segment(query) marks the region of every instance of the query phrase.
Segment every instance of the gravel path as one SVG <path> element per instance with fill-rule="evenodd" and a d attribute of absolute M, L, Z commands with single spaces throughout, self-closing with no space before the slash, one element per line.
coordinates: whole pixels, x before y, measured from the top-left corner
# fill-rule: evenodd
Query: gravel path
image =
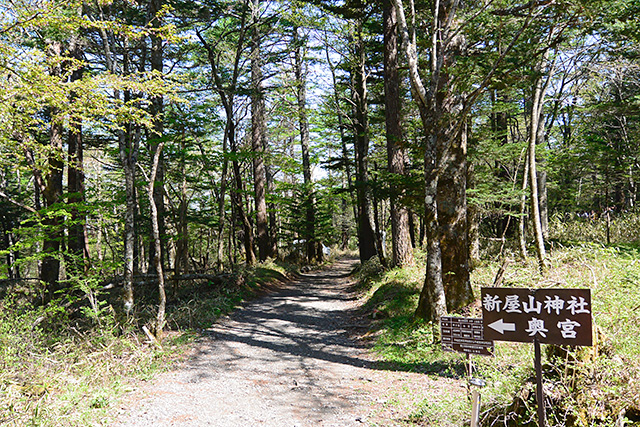
<path fill-rule="evenodd" d="M 424 375 L 376 370 L 371 354 L 362 344 L 352 338 L 354 330 L 361 327 L 354 316 L 358 303 L 356 296 L 349 291 L 348 273 L 353 266 L 354 260 L 339 260 L 328 269 L 311 273 L 245 305 L 229 317 L 214 325 L 198 343 L 195 355 L 178 370 L 161 375 L 140 389 L 130 408 L 124 408 L 115 426 L 270 426 L 274 427 L 400 425 L 416 403 L 437 398 L 444 380 L 433 380 Z M 444 388 L 459 387 L 451 382 Z"/>

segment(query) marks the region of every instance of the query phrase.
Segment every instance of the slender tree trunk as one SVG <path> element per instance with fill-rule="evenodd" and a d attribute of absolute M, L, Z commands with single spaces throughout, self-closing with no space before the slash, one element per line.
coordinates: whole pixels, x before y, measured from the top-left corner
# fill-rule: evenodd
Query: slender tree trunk
<path fill-rule="evenodd" d="M 59 283 L 60 267 L 60 246 L 63 238 L 62 223 L 62 218 L 55 214 L 47 217 L 43 220 L 45 237 L 42 250 L 45 255 L 42 261 L 40 275 L 40 280 L 46 284 L 48 292 L 47 299 L 52 300 L 55 292 L 61 290 Z M 61 159 L 62 151 L 63 125 L 57 110 L 52 110 L 49 140 L 50 145 L 48 163 L 49 169 L 47 173 L 42 191 L 46 207 L 50 208 L 62 201 L 63 179 L 63 171 L 64 165 Z M 62 53 L 62 44 L 58 42 L 52 42 L 49 47 L 49 55 L 60 58 Z M 51 67 L 50 74 L 56 77 L 62 77 L 61 64 Z"/>
<path fill-rule="evenodd" d="M 276 216 L 277 207 L 271 200 L 267 205 L 268 210 L 267 210 L 269 218 L 269 252 L 271 257 L 278 258 L 278 231 L 277 214 Z M 267 192 L 270 194 L 274 194 L 275 189 L 274 182 L 274 176 L 269 163 L 265 163 Z"/>
<path fill-rule="evenodd" d="M 259 20 L 260 0 L 252 0 L 252 20 L 253 26 L 251 56 L 251 84 L 252 88 L 251 97 L 251 138 L 253 157 L 253 166 L 257 236 L 258 252 L 260 261 L 264 261 L 274 254 L 270 252 L 266 196 L 266 176 L 265 165 L 266 133 L 264 97 L 262 85 L 262 80 L 260 38 Z"/>
<path fill-rule="evenodd" d="M 315 201 L 313 193 L 313 187 L 309 147 L 310 145 L 309 125 L 306 110 L 306 80 L 303 68 L 305 45 L 305 41 L 300 39 L 299 29 L 294 26 L 293 31 L 294 55 L 294 63 L 296 82 L 296 89 L 301 150 L 302 154 L 304 188 L 305 226 L 304 239 L 305 239 L 307 262 L 312 263 L 317 260 L 317 253 L 315 231 Z"/>
<path fill-rule="evenodd" d="M 228 119 L 227 119 L 223 141 L 223 160 L 222 171 L 220 181 L 220 190 L 218 202 L 218 215 L 219 221 L 217 233 L 217 271 L 224 271 L 224 227 L 226 216 L 226 205 L 225 201 L 226 195 L 227 178 L 228 170 L 228 143 L 229 127 L 231 126 Z M 228 261 L 232 261 L 230 257 Z"/>
<path fill-rule="evenodd" d="M 183 132 L 181 139 L 181 148 L 180 169 L 182 178 L 180 196 L 180 202 L 178 208 L 178 224 L 175 263 L 175 269 L 176 273 L 189 271 L 189 234 L 187 214 L 188 212 L 188 204 L 186 164 L 186 137 Z"/>
<path fill-rule="evenodd" d="M 520 204 L 519 226 L 518 231 L 520 255 L 523 260 L 527 258 L 526 231 L 526 198 L 526 192 L 529 180 L 529 151 L 527 147 L 526 157 L 522 181 Z"/>
<path fill-rule="evenodd" d="M 69 158 L 68 177 L 68 202 L 71 206 L 71 224 L 69 228 L 68 246 L 70 254 L 74 257 L 70 266 L 75 275 L 87 269 L 87 263 L 89 258 L 88 239 L 86 227 L 86 215 L 81 211 L 81 207 L 84 203 L 85 199 L 84 171 L 82 126 L 79 118 L 72 118 L 69 128 L 68 139 L 68 154 Z M 84 59 L 83 50 L 78 36 L 74 35 L 71 40 L 69 50 L 71 57 L 75 60 L 80 61 Z M 73 69 L 71 76 L 71 82 L 80 81 L 83 75 L 83 68 Z M 72 93 L 70 103 L 74 104 L 76 95 Z"/>
<path fill-rule="evenodd" d="M 356 180 L 355 184 L 356 188 L 358 228 L 358 238 L 360 261 L 364 262 L 376 255 L 375 238 L 374 231 L 371 223 L 368 176 L 368 159 L 369 143 L 367 87 L 365 63 L 365 48 L 363 36 L 363 16 L 357 20 L 354 44 L 356 58 L 353 73 L 353 102 L 355 110 L 355 119 L 354 123 L 355 141 Z"/>
<path fill-rule="evenodd" d="M 164 247 L 164 241 L 166 233 L 165 218 L 164 185 L 165 168 L 163 154 L 161 150 L 154 186 L 154 198 L 158 213 L 158 222 L 161 241 L 160 249 L 161 247 L 160 259 L 163 266 L 166 262 L 166 251 Z M 162 96 L 154 96 L 151 100 L 150 112 L 153 118 L 153 135 L 150 139 L 150 152 L 156 152 L 164 133 L 164 124 L 163 120 L 164 104 L 164 100 Z M 151 50 L 150 59 L 151 71 L 163 74 L 163 41 L 161 36 L 155 32 L 151 32 Z M 157 29 L 163 25 L 159 13 L 163 5 L 163 0 L 149 0 L 148 16 L 149 24 L 152 28 Z M 154 264 L 156 246 L 152 237 L 149 247 L 149 268 L 151 268 Z"/>
<path fill-rule="evenodd" d="M 344 183 L 343 184 L 344 189 L 348 190 L 352 200 L 354 200 L 354 187 L 353 183 L 350 158 L 347 145 L 347 137 L 344 122 L 344 113 L 341 108 L 340 98 L 337 84 L 338 84 L 335 71 L 335 67 L 332 62 L 328 46 L 326 49 L 326 58 L 332 77 L 334 103 L 336 111 L 340 135 L 342 160 L 343 165 L 346 177 L 346 187 Z M 342 230 L 347 232 L 346 237 L 343 233 L 343 249 L 346 249 L 349 237 L 348 232 L 348 226 Z M 354 219 L 358 218 L 357 208 L 355 203 L 351 203 Z M 346 218 L 346 209 L 343 209 L 343 217 Z M 343 205 L 346 208 L 346 200 L 343 199 Z"/>
<path fill-rule="evenodd" d="M 232 160 L 233 185 L 234 189 L 230 192 L 232 208 L 232 228 L 229 238 L 229 260 L 234 266 L 237 262 L 237 252 L 235 235 L 236 231 L 236 219 L 240 220 L 241 224 L 247 265 L 255 264 L 256 259 L 253 247 L 253 231 L 251 223 L 245 212 L 241 196 L 242 188 L 242 179 L 238 157 L 238 150 L 235 131 L 234 106 L 234 100 L 240 69 L 240 62 L 243 52 L 246 33 L 246 10 L 243 10 L 236 47 L 234 54 L 234 62 L 233 71 L 229 85 L 225 86 L 218 68 L 219 56 L 211 45 L 203 36 L 201 32 L 196 31 L 196 35 L 207 51 L 211 69 L 212 78 L 225 110 L 227 125 L 227 134 Z"/>
<path fill-rule="evenodd" d="M 531 209 L 537 253 L 540 270 L 544 272 L 546 268 L 546 256 L 539 204 L 538 179 L 536 157 L 537 134 L 539 122 L 541 114 L 541 105 L 544 95 L 542 78 L 541 76 L 536 79 L 532 100 L 531 115 L 530 123 L 528 156 L 529 164 L 529 172 Z"/>
<path fill-rule="evenodd" d="M 137 163 L 138 149 L 137 144 L 132 141 L 132 137 L 129 126 L 129 132 L 120 131 L 119 136 L 120 159 L 123 166 L 125 181 L 126 209 L 124 224 L 124 265 L 125 277 L 123 297 L 125 310 L 130 313 L 133 308 L 134 301 L 133 292 L 134 256 L 134 248 L 136 243 L 135 224 L 135 213 L 137 201 L 135 191 L 136 167 Z"/>
<path fill-rule="evenodd" d="M 398 70 L 398 53 L 396 11 L 390 0 L 385 0 L 383 13 L 384 23 L 384 71 L 386 136 L 387 142 L 388 170 L 391 175 L 396 177 L 393 182 L 399 182 L 405 175 L 406 154 L 402 144 L 400 85 L 400 80 Z M 392 266 L 400 266 L 413 265 L 414 261 L 409 230 L 409 220 L 408 209 L 401 202 L 402 193 L 394 190 L 404 188 L 403 185 L 392 185 L 390 202 L 392 233 Z"/>
<path fill-rule="evenodd" d="M 548 204 L 547 181 L 547 171 L 538 169 L 538 188 L 539 202 L 540 216 L 542 232 L 543 237 L 546 242 L 549 238 L 549 219 Z"/>
<path fill-rule="evenodd" d="M 162 332 L 165 322 L 165 312 L 166 302 L 164 273 L 161 258 L 161 240 L 159 220 L 154 191 L 156 176 L 160 165 L 161 153 L 164 143 L 160 142 L 156 147 L 153 159 L 152 168 L 149 181 L 148 195 L 151 212 L 151 221 L 155 251 L 155 256 L 153 260 L 153 264 L 155 268 L 158 279 L 159 302 L 154 334 L 156 338 L 159 342 L 162 337 Z"/>
<path fill-rule="evenodd" d="M 133 287 L 134 261 L 134 255 L 136 243 L 135 224 L 135 215 L 137 207 L 135 185 L 137 159 L 139 151 L 139 137 L 132 137 L 132 124 L 124 124 L 124 129 L 118 131 L 119 158 L 122 165 L 125 179 L 125 186 L 126 208 L 124 222 L 124 269 L 123 304 L 127 315 L 132 313 L 134 302 Z M 111 73 L 116 74 L 117 68 L 111 49 L 110 38 L 103 28 L 100 32 L 103 44 L 107 67 Z M 129 73 L 128 39 L 123 40 L 124 50 L 122 71 L 125 75 Z M 130 101 L 129 91 L 125 91 L 123 95 L 125 104 Z M 120 99 L 121 95 L 120 91 L 115 91 L 114 98 Z"/>

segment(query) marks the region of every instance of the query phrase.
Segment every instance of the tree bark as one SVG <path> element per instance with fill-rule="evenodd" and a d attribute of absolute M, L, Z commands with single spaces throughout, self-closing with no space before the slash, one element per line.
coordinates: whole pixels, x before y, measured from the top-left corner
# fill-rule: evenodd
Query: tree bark
<path fill-rule="evenodd" d="M 367 87 L 365 63 L 365 48 L 363 36 L 363 17 L 358 17 L 356 24 L 356 31 L 354 43 L 355 53 L 355 65 L 352 73 L 353 81 L 352 95 L 355 112 L 355 119 L 354 124 L 356 175 L 355 180 L 357 205 L 358 233 L 358 240 L 360 261 L 364 262 L 376 255 L 374 230 L 371 224 L 368 175 L 368 159 L 369 143 Z"/>
<path fill-rule="evenodd" d="M 273 255 L 270 250 L 266 198 L 266 176 L 265 165 L 266 133 L 264 97 L 262 83 L 263 78 L 261 66 L 261 57 L 259 20 L 260 0 L 252 0 L 252 21 L 253 27 L 251 53 L 251 138 L 252 147 L 255 202 L 257 239 L 259 260 L 263 261 Z"/>
<path fill-rule="evenodd" d="M 390 0 L 385 0 L 383 13 L 384 25 L 384 62 L 385 114 L 388 163 L 388 171 L 394 178 L 393 183 L 401 181 L 405 174 L 406 154 L 402 144 L 400 85 L 400 80 L 398 70 L 398 58 L 397 27 L 396 10 Z M 401 204 L 402 193 L 395 190 L 405 187 L 401 185 L 394 186 L 392 183 L 390 203 L 392 234 L 392 265 L 400 267 L 414 264 L 413 250 L 409 233 L 409 220 L 408 209 Z"/>
<path fill-rule="evenodd" d="M 161 153 L 163 148 L 164 142 L 160 142 L 156 147 L 153 159 L 152 168 L 149 180 L 148 195 L 151 212 L 151 219 L 154 247 L 155 247 L 153 263 L 157 274 L 159 295 L 159 302 L 154 333 L 157 340 L 160 341 L 162 337 L 162 332 L 165 322 L 165 312 L 166 302 L 165 285 L 163 267 L 161 259 L 161 240 L 159 220 L 154 191 L 156 176 L 160 165 Z"/>
<path fill-rule="evenodd" d="M 441 237 L 443 280 L 446 295 L 448 311 L 453 311 L 473 302 L 473 295 L 470 280 L 466 188 L 467 169 L 466 164 L 467 145 L 466 140 L 466 125 L 456 136 L 452 132 L 447 135 L 443 135 L 438 142 L 440 146 L 440 152 L 449 152 L 449 158 L 438 180 L 438 215 Z"/>
<path fill-rule="evenodd" d="M 531 209 L 532 219 L 534 229 L 539 268 L 543 273 L 546 268 L 546 256 L 539 204 L 538 181 L 536 155 L 537 135 L 542 108 L 542 102 L 544 95 L 542 75 L 536 78 L 532 99 L 531 115 L 530 122 L 528 155 L 529 165 L 529 173 Z"/>

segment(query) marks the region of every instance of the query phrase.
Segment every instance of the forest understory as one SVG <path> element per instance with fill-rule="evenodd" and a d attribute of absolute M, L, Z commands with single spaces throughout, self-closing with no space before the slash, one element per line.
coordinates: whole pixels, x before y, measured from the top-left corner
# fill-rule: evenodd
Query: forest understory
<path fill-rule="evenodd" d="M 100 312 L 92 312 L 86 298 L 71 317 L 66 310 L 31 306 L 24 301 L 34 296 L 18 285 L 4 288 L 0 321 L 0 337 L 2 341 L 0 391 L 2 401 L 0 424 L 56 426 L 109 425 L 120 412 L 121 402 L 142 384 L 165 372 L 179 368 L 193 353 L 194 344 L 218 317 L 233 310 L 243 299 L 270 292 L 289 280 L 296 268 L 267 263 L 242 272 L 245 281 L 230 280 L 225 283 L 183 282 L 174 290 L 168 292 L 167 331 L 160 348 L 141 328 L 153 321 L 155 311 L 152 293 L 148 302 L 142 302 L 136 315 L 128 317 L 105 292 L 95 295 Z M 566 233 L 558 234 L 549 255 L 549 270 L 541 277 L 535 257 L 521 260 L 511 252 L 515 242 L 507 242 L 501 253 L 493 240 L 485 249 L 482 262 L 475 268 L 472 277 L 476 297 L 481 286 L 492 286 L 505 258 L 511 258 L 502 280 L 510 287 L 590 287 L 593 293 L 594 323 L 598 332 L 594 347 L 573 349 L 544 345 L 544 368 L 549 426 L 640 426 L 640 345 L 637 339 L 640 333 L 640 296 L 635 292 L 640 272 L 638 247 L 633 244 L 608 245 L 575 241 L 573 237 L 604 236 L 604 224 L 582 222 L 565 225 Z M 375 258 L 354 271 L 359 301 L 358 317 L 367 319 L 368 330 L 358 330 L 359 342 L 372 350 L 373 360 L 386 370 L 421 374 L 436 386 L 442 378 L 450 391 L 438 400 L 428 399 L 417 403 L 392 425 L 422 425 L 453 426 L 468 425 L 471 407 L 466 391 L 468 376 L 465 355 L 444 352 L 433 337 L 433 325 L 413 317 L 425 266 L 385 270 Z M 528 344 L 496 343 L 495 357 L 473 356 L 475 375 L 484 378 L 488 385 L 482 389 L 482 425 L 537 426 L 532 346 Z M 404 385 L 394 390 L 384 389 L 387 397 L 374 410 L 400 413 L 404 393 L 412 394 Z M 465 315 L 479 316 L 478 300 L 461 312 Z M 397 399 L 388 399 L 395 392 Z"/>

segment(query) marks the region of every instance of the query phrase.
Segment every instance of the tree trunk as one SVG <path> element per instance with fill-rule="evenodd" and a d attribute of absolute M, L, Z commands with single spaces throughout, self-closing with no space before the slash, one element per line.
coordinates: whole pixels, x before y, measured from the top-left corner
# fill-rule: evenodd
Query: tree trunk
<path fill-rule="evenodd" d="M 474 299 L 470 281 L 469 264 L 469 248 L 467 218 L 466 182 L 467 175 L 466 160 L 467 149 L 466 144 L 466 129 L 463 129 L 457 137 L 452 133 L 442 135 L 439 141 L 440 152 L 445 153 L 448 145 L 448 160 L 438 181 L 438 221 L 440 226 L 442 259 L 443 280 L 448 310 L 453 311 L 471 303 Z"/>
<path fill-rule="evenodd" d="M 222 154 L 223 158 L 222 172 L 220 180 L 220 189 L 218 203 L 218 217 L 219 221 L 217 233 L 217 258 L 216 262 L 218 271 L 224 271 L 224 226 L 226 218 L 226 202 L 225 204 L 227 182 L 228 166 L 228 139 L 231 125 L 229 122 L 229 118 L 227 118 L 223 140 Z M 232 261 L 230 257 L 228 261 Z"/>
<path fill-rule="evenodd" d="M 188 221 L 187 217 L 188 209 L 187 179 L 186 168 L 186 137 L 183 132 L 181 139 L 181 147 L 180 172 L 182 176 L 180 202 L 178 208 L 178 215 L 176 251 L 175 262 L 174 268 L 176 273 L 184 272 L 189 270 L 189 236 Z"/>
<path fill-rule="evenodd" d="M 309 147 L 310 143 L 309 126 L 306 110 L 306 80 L 303 68 L 305 41 L 300 39 L 298 32 L 298 28 L 294 27 L 292 37 L 294 45 L 294 63 L 296 82 L 296 90 L 299 126 L 303 168 L 304 190 L 305 224 L 304 238 L 306 247 L 307 262 L 312 263 L 317 260 L 317 245 L 315 233 L 315 201 L 313 193 L 313 184 L 312 179 Z"/>
<path fill-rule="evenodd" d="M 544 95 L 542 77 L 540 76 L 536 78 L 532 101 L 529 137 L 529 146 L 528 150 L 530 191 L 531 209 L 537 253 L 540 270 L 544 272 L 546 268 L 546 257 L 539 203 L 538 182 L 536 156 L 537 135 L 542 108 L 542 101 Z"/>
<path fill-rule="evenodd" d="M 68 141 L 68 155 L 69 159 L 68 176 L 68 202 L 71 206 L 71 220 L 68 232 L 68 245 L 69 251 L 73 258 L 70 267 L 75 275 L 87 270 L 89 257 L 88 240 L 86 225 L 86 215 L 79 209 L 84 204 L 85 198 L 83 143 L 81 119 L 73 117 L 69 126 Z M 77 61 L 82 61 L 84 56 L 78 35 L 74 35 L 71 39 L 69 50 L 71 57 Z M 83 75 L 83 68 L 76 68 L 71 75 L 71 82 L 81 80 Z M 70 104 L 75 103 L 76 94 L 71 94 Z"/>
<path fill-rule="evenodd" d="M 63 238 L 62 219 L 59 215 L 54 214 L 46 217 L 43 221 L 45 235 L 42 250 L 45 256 L 42 261 L 40 275 L 40 280 L 47 285 L 47 297 L 49 301 L 54 297 L 54 293 L 61 290 L 59 283 L 60 265 L 60 245 Z M 49 145 L 50 144 L 48 163 L 49 168 L 44 181 L 44 186 L 41 190 L 45 201 L 45 207 L 50 208 L 62 201 L 63 183 L 63 171 L 64 165 L 61 159 L 62 149 L 63 125 L 56 109 L 50 112 L 51 119 Z M 48 53 L 60 59 L 62 51 L 62 44 L 56 41 L 50 44 Z M 62 77 L 62 71 L 60 63 L 50 69 L 50 75 L 57 77 Z"/>
<path fill-rule="evenodd" d="M 235 154 L 232 163 L 235 187 L 232 198 L 236 208 L 236 212 L 241 223 L 245 254 L 245 263 L 250 266 L 256 264 L 256 258 L 253 246 L 254 246 L 254 237 L 252 225 L 244 205 L 242 194 L 243 194 L 243 181 L 239 163 L 237 159 L 237 149 L 235 139 L 231 142 L 231 150 L 232 154 Z"/>
<path fill-rule="evenodd" d="M 445 43 L 446 34 L 455 34 L 457 22 L 455 16 L 458 2 L 436 2 L 433 11 L 430 53 L 430 78 L 428 90 L 424 85 L 419 73 L 415 34 L 410 34 L 402 1 L 394 0 L 403 41 L 403 49 L 407 56 L 413 96 L 417 104 L 426 137 L 425 148 L 425 224 L 427 235 L 427 269 L 425 283 L 416 315 L 436 322 L 448 309 L 455 310 L 469 303 L 473 298 L 469 278 L 467 226 L 466 221 L 466 132 L 464 118 L 462 104 L 462 99 L 448 70 L 454 66 L 457 57 L 461 55 L 464 44 L 461 34 Z"/>
<path fill-rule="evenodd" d="M 352 92 L 355 111 L 354 131 L 355 142 L 356 180 L 355 184 L 356 188 L 359 252 L 361 262 L 366 261 L 376 255 L 374 230 L 371 224 L 368 175 L 368 156 L 369 146 L 368 111 L 365 60 L 365 47 L 363 37 L 363 17 L 358 18 L 354 44 L 356 58 L 353 73 L 353 87 Z"/>
<path fill-rule="evenodd" d="M 527 258 L 526 231 L 526 191 L 528 186 L 529 178 L 529 152 L 527 148 L 526 160 L 524 166 L 523 178 L 521 190 L 520 208 L 519 225 L 518 231 L 520 255 L 523 260 Z"/>
<path fill-rule="evenodd" d="M 271 201 L 267 204 L 269 220 L 269 252 L 271 257 L 278 258 L 278 227 L 276 211 L 277 211 L 277 206 Z M 265 164 L 267 192 L 273 195 L 275 190 L 274 185 L 274 176 L 269 163 Z"/>
<path fill-rule="evenodd" d="M 538 188 L 539 202 L 540 216 L 542 232 L 543 237 L 545 241 L 549 239 L 549 225 L 548 204 L 547 181 L 547 172 L 544 170 L 538 170 Z"/>
<path fill-rule="evenodd" d="M 125 279 L 123 295 L 124 305 L 126 312 L 130 313 L 133 308 L 134 301 L 133 292 L 134 256 L 134 248 L 136 243 L 135 222 L 135 214 L 137 202 L 136 195 L 135 186 L 137 159 L 139 151 L 137 141 L 131 134 L 131 126 L 129 125 L 126 131 L 119 131 L 119 143 L 120 159 L 123 166 L 125 181 L 126 207 L 124 230 L 124 263 Z"/>
<path fill-rule="evenodd" d="M 480 263 L 480 224 L 481 216 L 479 207 L 475 204 L 469 204 L 467 212 L 468 220 L 468 231 L 467 233 L 469 241 L 469 261 L 471 270 Z M 467 171 L 467 182 L 469 187 L 472 188 L 476 185 L 474 168 L 470 165 Z"/>
<path fill-rule="evenodd" d="M 438 221 L 437 196 L 438 179 L 434 174 L 436 163 L 436 152 L 435 135 L 429 136 L 433 141 L 427 142 L 425 154 L 425 220 L 427 239 L 427 248 L 426 271 L 424 284 L 420 294 L 418 305 L 415 312 L 416 316 L 435 323 L 447 313 L 447 304 L 442 276 L 442 258 L 440 242 L 440 235 Z"/>
<path fill-rule="evenodd" d="M 269 257 L 273 255 L 270 250 L 266 198 L 266 182 L 265 161 L 264 157 L 266 146 L 265 140 L 266 136 L 265 113 L 264 97 L 262 83 L 261 57 L 259 20 L 260 0 L 252 0 L 252 22 L 253 26 L 251 54 L 251 137 L 253 160 L 254 187 L 258 252 L 260 261 L 264 261 Z"/>
<path fill-rule="evenodd" d="M 153 190 L 154 192 L 154 199 L 158 212 L 158 221 L 161 244 L 160 262 L 164 265 L 166 260 L 166 251 L 163 244 L 166 235 L 165 218 L 164 187 L 164 159 L 160 150 L 160 156 Z M 153 119 L 153 134 L 150 139 L 150 153 L 158 152 L 157 148 L 160 143 L 164 133 L 163 117 L 164 107 L 164 101 L 162 96 L 154 96 L 151 100 L 150 112 Z M 150 59 L 151 71 L 163 74 L 163 41 L 161 36 L 156 32 L 152 31 L 150 36 L 151 42 L 151 50 Z M 159 14 L 163 5 L 163 0 L 149 0 L 148 17 L 149 24 L 152 28 L 157 29 L 163 25 Z M 152 232 L 152 238 L 149 247 L 149 269 L 154 265 L 155 253 L 156 248 Z"/>
<path fill-rule="evenodd" d="M 384 23 L 384 74 L 386 135 L 387 145 L 388 167 L 389 173 L 395 178 L 393 183 L 398 182 L 404 177 L 405 173 L 406 154 L 402 144 L 401 113 L 400 88 L 398 68 L 397 24 L 395 9 L 390 0 L 385 0 L 383 13 Z M 409 232 L 409 220 L 408 209 L 400 203 L 402 193 L 394 190 L 404 188 L 404 185 L 392 185 L 390 201 L 392 236 L 392 265 L 400 267 L 414 264 L 413 252 Z"/>
<path fill-rule="evenodd" d="M 156 175 L 158 171 L 161 157 L 161 153 L 164 143 L 160 142 L 156 147 L 153 159 L 152 168 L 149 181 L 148 195 L 151 212 L 151 221 L 155 251 L 155 256 L 153 260 L 153 264 L 155 268 L 158 280 L 159 302 L 154 333 L 157 340 L 160 341 L 162 337 L 162 332 L 165 322 L 165 310 L 166 302 L 164 273 L 161 258 L 161 240 L 158 210 L 155 202 L 154 191 Z"/>

